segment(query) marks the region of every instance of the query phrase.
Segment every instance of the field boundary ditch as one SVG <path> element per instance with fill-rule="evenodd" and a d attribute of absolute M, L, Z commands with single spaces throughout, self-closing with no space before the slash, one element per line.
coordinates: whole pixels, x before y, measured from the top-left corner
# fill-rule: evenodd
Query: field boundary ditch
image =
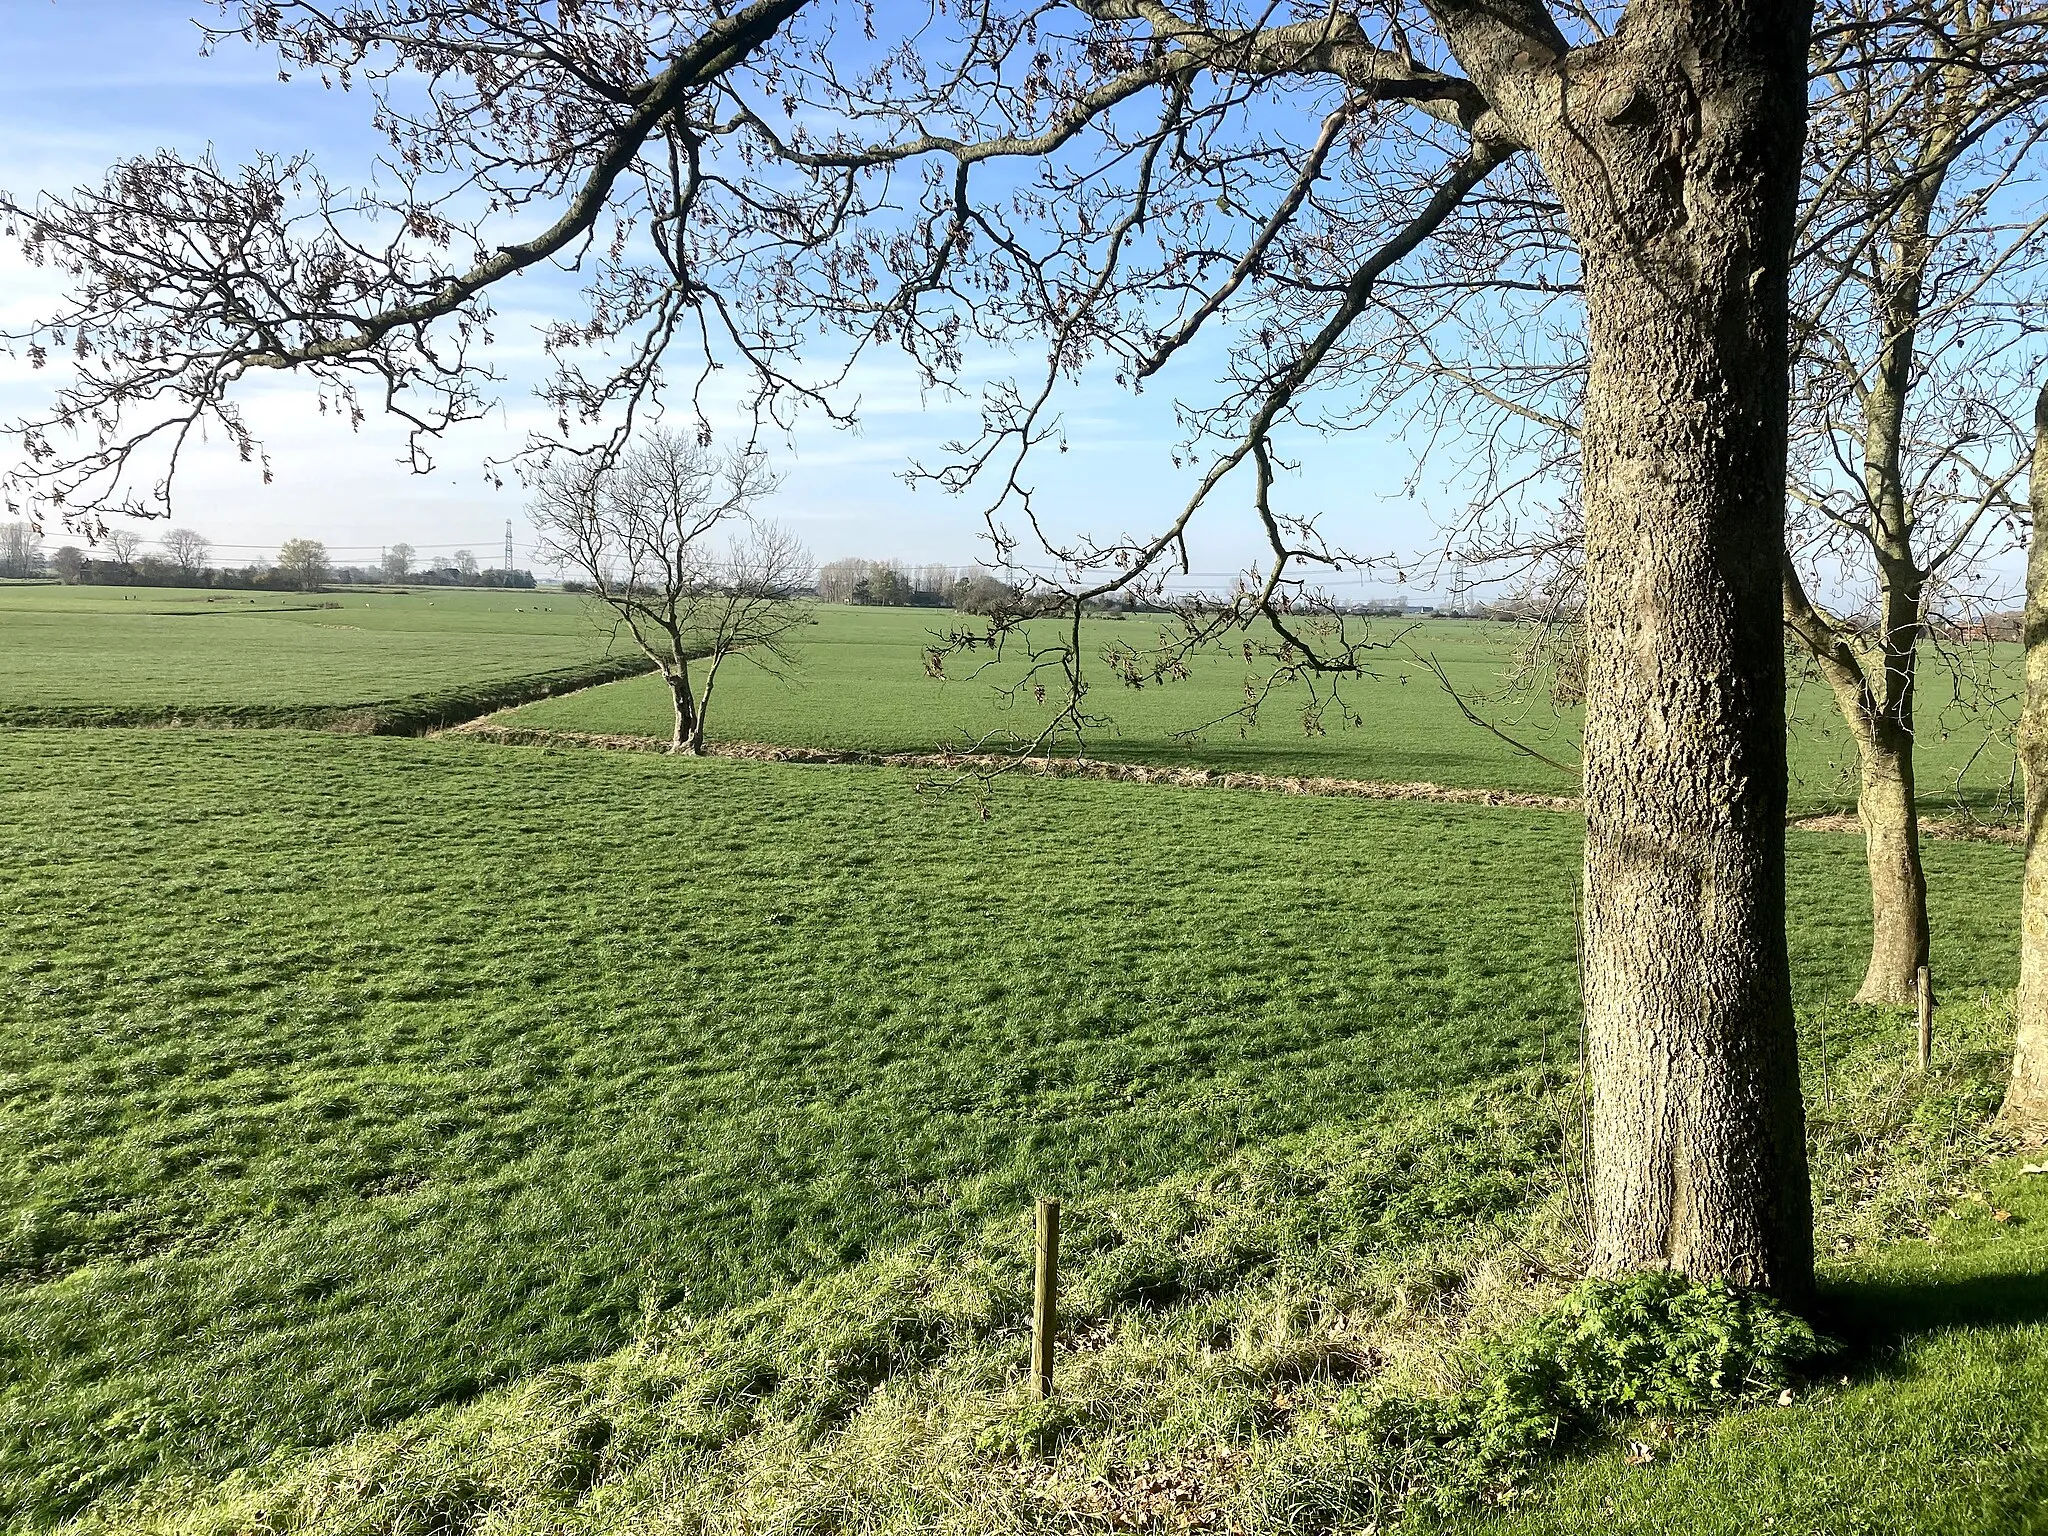
<path fill-rule="evenodd" d="M 746 742 L 707 742 L 704 755 L 724 759 L 829 766 L 858 766 L 917 770 L 973 777 L 1015 772 L 1040 777 L 1163 785 L 1169 787 L 1243 790 L 1313 797 L 1446 803 L 1577 813 L 1584 807 L 1579 797 L 1411 782 L 1265 774 L 1187 766 L 1150 765 L 1080 757 L 1016 757 L 984 753 L 882 753 Z M 656 754 L 668 753 L 669 742 L 652 736 L 565 731 L 508 726 L 478 718 L 432 734 L 467 737 L 505 746 L 563 747 Z M 1934 838 L 2018 845 L 2022 841 L 2019 829 L 1949 817 L 1922 817 L 1921 834 Z M 1788 818 L 1788 826 L 1798 830 L 1861 833 L 1860 823 L 1853 814 L 1832 813 Z"/>

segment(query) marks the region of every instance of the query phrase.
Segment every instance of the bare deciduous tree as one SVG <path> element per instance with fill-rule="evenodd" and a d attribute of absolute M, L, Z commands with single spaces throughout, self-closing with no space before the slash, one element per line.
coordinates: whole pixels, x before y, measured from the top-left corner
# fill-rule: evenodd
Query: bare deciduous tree
<path fill-rule="evenodd" d="M 205 572 L 211 547 L 210 540 L 195 530 L 180 528 L 171 528 L 162 536 L 161 543 L 166 555 L 182 574 L 188 577 L 195 577 Z"/>
<path fill-rule="evenodd" d="M 125 572 L 131 571 L 142 544 L 142 537 L 135 529 L 116 525 L 103 529 L 101 537 L 113 562 Z"/>
<path fill-rule="evenodd" d="M 2008 489 L 2025 469 L 2031 362 L 2021 347 L 2048 254 L 2040 185 L 2048 166 L 2048 6 L 1977 0 L 1829 0 L 1815 63 L 1816 100 L 1793 305 L 1796 341 L 1784 603 L 1786 630 L 1817 664 L 1855 744 L 1873 911 L 1872 947 L 1859 1001 L 1909 1004 L 1930 951 L 1914 757 L 1918 668 L 1944 598 L 1963 606 L 1982 557 L 2012 542 L 2018 506 Z M 1869 593 L 1873 622 L 1828 608 L 1821 583 L 1844 572 Z"/>
<path fill-rule="evenodd" d="M 966 573 L 951 566 L 934 562 L 928 562 L 918 566 L 912 574 L 912 589 L 920 598 L 936 604 L 947 601 L 957 580 Z"/>
<path fill-rule="evenodd" d="M 777 484 L 763 459 L 746 451 L 720 456 L 673 432 L 657 430 L 639 439 L 613 463 L 595 457 L 558 459 L 538 476 L 531 510 L 543 556 L 574 572 L 625 626 L 668 684 L 673 706 L 672 751 L 701 756 L 710 706 L 722 665 L 735 656 L 778 675 L 795 661 L 793 640 L 810 613 L 799 592 L 812 576 L 810 555 L 789 531 L 754 516 L 755 505 Z"/>
<path fill-rule="evenodd" d="M 1914 765 L 1916 674 L 1941 610 L 1966 611 L 1980 600 L 1979 561 L 2011 541 L 2021 510 L 2007 489 L 2024 463 L 2030 359 L 2019 346 L 2048 254 L 2039 197 L 2048 115 L 2048 9 L 2034 0 L 1824 0 L 1809 60 L 1811 117 L 1791 298 L 1794 361 L 1784 617 L 1788 636 L 1820 669 L 1856 747 L 1874 919 L 1863 1001 L 1908 1002 L 1929 952 Z M 1561 209 L 1545 188 L 1522 185 L 1477 194 L 1416 270 L 1395 274 L 1344 348 L 1339 367 L 1363 387 L 1348 419 L 1399 417 L 1428 446 L 1427 468 L 1468 475 L 1474 500 L 1449 540 L 1462 562 L 1484 566 L 1563 621 L 1562 653 L 1575 652 L 1581 585 L 1576 442 L 1588 376 L 1579 261 Z"/>
<path fill-rule="evenodd" d="M 29 578 L 39 574 L 42 561 L 40 550 L 40 537 L 35 527 L 26 521 L 0 522 L 0 577 L 15 579 Z"/>
<path fill-rule="evenodd" d="M 855 584 L 867 574 L 871 561 L 857 557 L 846 557 L 823 563 L 818 569 L 816 575 L 816 591 L 821 601 L 838 604 L 852 603 Z"/>
<path fill-rule="evenodd" d="M 479 568 L 477 559 L 473 552 L 467 549 L 457 549 L 452 558 L 453 566 L 463 581 L 472 581 L 476 578 Z"/>
<path fill-rule="evenodd" d="M 384 552 L 381 563 L 383 576 L 386 582 L 393 584 L 403 584 L 410 574 L 415 553 L 413 546 L 402 542 L 389 546 Z"/>

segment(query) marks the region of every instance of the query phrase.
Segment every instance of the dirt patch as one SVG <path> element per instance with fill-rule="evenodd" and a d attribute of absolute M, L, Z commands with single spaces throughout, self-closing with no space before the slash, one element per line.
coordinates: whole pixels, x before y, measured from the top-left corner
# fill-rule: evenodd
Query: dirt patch
<path fill-rule="evenodd" d="M 1920 821 L 1921 836 L 1929 838 L 1986 842 L 2017 846 L 2024 841 L 2020 828 L 1992 824 L 1951 817 L 1922 817 Z M 1787 825 L 1799 830 L 1861 834 L 1862 826 L 1854 814 L 1831 814 L 1792 818 Z"/>
<path fill-rule="evenodd" d="M 1020 773 L 1044 777 L 1262 791 L 1297 795 L 1394 800 L 1419 800 L 1571 812 L 1581 808 L 1578 798 L 1437 785 L 1275 775 L 1061 757 L 1011 757 L 999 754 L 873 753 L 738 742 L 709 743 L 705 755 L 720 758 L 802 764 L 843 765 L 908 769 L 965 777 Z M 669 743 L 654 737 L 527 729 L 474 721 L 437 734 L 474 737 L 505 745 L 572 746 L 620 751 L 667 752 Z"/>

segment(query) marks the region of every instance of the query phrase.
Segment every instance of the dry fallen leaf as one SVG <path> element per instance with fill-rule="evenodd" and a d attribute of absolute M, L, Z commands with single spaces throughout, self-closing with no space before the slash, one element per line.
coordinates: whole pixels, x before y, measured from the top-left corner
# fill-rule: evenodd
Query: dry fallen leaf
<path fill-rule="evenodd" d="M 2019 1171 L 2024 1175 L 2048 1175 L 2048 1162 L 2037 1164 L 2024 1164 Z"/>

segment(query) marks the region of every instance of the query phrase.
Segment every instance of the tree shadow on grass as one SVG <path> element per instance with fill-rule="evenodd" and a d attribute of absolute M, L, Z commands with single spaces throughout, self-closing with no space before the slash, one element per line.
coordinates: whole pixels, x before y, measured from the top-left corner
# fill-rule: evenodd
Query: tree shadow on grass
<path fill-rule="evenodd" d="M 1907 1274 L 1843 1276 L 1825 1283 L 1816 1312 L 1819 1326 L 1842 1345 L 1841 1361 L 1863 1375 L 1889 1374 L 1902 1349 L 1916 1339 L 1960 1329 L 2019 1327 L 2048 1322 L 2048 1252 L 2035 1242 L 2010 1268 L 1965 1274 L 1932 1272 Z"/>

